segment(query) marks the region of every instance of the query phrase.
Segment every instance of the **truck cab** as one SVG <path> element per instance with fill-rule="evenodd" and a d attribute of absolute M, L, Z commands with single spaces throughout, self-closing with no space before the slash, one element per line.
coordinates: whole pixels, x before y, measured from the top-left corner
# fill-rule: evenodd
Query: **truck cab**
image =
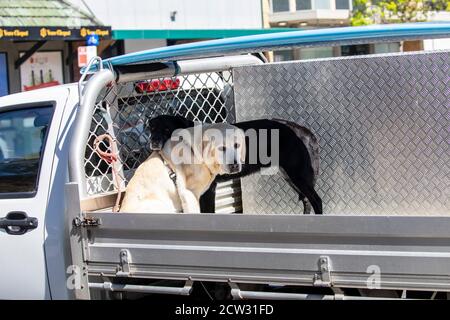
<path fill-rule="evenodd" d="M 61 290 L 54 289 L 51 294 L 50 283 L 65 282 L 65 249 L 64 197 L 60 190 L 67 181 L 67 138 L 70 134 L 70 118 L 73 121 L 78 103 L 78 92 L 75 84 L 10 95 L 0 98 L 0 138 L 4 149 L 3 156 L 0 160 L 0 206 L 1 210 L 0 247 L 0 255 L 5 258 L 2 267 L 0 299 L 47 299 L 68 297 L 64 285 Z M 62 287 L 59 285 L 52 288 Z"/>

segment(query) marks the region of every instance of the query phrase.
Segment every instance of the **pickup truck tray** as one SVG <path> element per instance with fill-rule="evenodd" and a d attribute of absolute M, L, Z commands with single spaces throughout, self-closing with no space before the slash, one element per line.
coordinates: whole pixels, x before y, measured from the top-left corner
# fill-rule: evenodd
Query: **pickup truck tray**
<path fill-rule="evenodd" d="M 75 209 L 70 216 L 72 255 L 74 263 L 87 271 L 81 282 L 86 285 L 76 293 L 79 298 L 89 297 L 88 287 L 99 287 L 94 283 L 89 283 L 88 276 L 101 276 L 109 279 L 118 277 L 168 279 L 238 283 L 256 283 L 312 286 L 415 290 L 450 291 L 450 232 L 450 217 L 382 216 L 314 216 L 234 214 L 166 214 L 84 213 Z M 68 184 L 65 192 L 76 209 L 78 201 L 76 184 Z"/>
<path fill-rule="evenodd" d="M 194 281 L 224 282 L 230 285 L 233 297 L 269 297 L 256 292 L 238 293 L 240 284 L 271 284 L 329 288 L 336 293 L 342 288 L 450 292 L 450 218 L 447 191 L 449 162 L 447 104 L 449 51 L 401 53 L 264 64 L 253 56 L 220 57 L 202 60 L 167 62 L 157 74 L 124 74 L 111 86 L 115 78 L 112 71 L 104 68 L 93 75 L 86 85 L 69 158 L 69 174 L 71 183 L 67 184 L 66 195 L 73 263 L 72 275 L 81 278 L 74 294 L 78 298 L 90 298 L 90 289 L 122 291 L 189 294 Z M 242 208 L 245 214 L 133 214 L 108 212 L 114 192 L 123 191 L 127 180 L 145 156 L 147 138 L 144 134 L 142 119 L 153 117 L 157 112 L 170 113 L 175 105 L 183 115 L 204 115 L 202 122 L 230 122 L 261 118 L 283 118 L 310 127 L 319 138 L 321 167 L 317 187 L 324 203 L 324 216 L 299 215 L 298 197 L 279 176 L 255 175 L 243 178 L 240 183 L 224 192 L 223 212 L 235 212 Z M 116 137 L 122 168 L 119 179 L 113 179 L 107 167 L 103 168 L 89 141 L 105 131 Z M 169 92 L 136 93 L 135 81 L 176 77 L 181 80 L 179 89 Z M 149 286 L 148 279 L 178 280 L 187 281 L 181 288 Z"/>

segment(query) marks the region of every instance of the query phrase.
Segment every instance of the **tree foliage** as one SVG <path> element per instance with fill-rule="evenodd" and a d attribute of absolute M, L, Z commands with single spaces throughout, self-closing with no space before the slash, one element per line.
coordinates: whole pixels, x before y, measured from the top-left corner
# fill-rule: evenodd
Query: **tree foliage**
<path fill-rule="evenodd" d="M 355 26 L 362 25 L 392 23 L 415 22 L 426 21 L 432 12 L 439 11 L 450 11 L 450 0 L 390 0 L 353 0 L 353 12 L 351 20 L 351 24 Z"/>

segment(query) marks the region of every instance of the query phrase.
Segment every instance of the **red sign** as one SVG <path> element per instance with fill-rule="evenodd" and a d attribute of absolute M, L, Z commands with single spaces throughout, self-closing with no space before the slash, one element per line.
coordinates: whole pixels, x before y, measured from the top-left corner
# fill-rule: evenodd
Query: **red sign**
<path fill-rule="evenodd" d="M 78 64 L 79 68 L 87 66 L 90 60 L 96 56 L 97 56 L 97 47 L 95 46 L 82 46 L 78 47 Z"/>

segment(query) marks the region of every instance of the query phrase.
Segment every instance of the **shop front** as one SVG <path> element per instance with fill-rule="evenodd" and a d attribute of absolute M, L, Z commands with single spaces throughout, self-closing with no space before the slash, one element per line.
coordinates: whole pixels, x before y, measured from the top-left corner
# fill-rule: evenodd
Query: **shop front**
<path fill-rule="evenodd" d="M 30 1 L 19 1 L 13 3 L 0 3 L 0 96 L 23 91 L 27 91 L 77 81 L 79 77 L 78 56 L 78 47 L 87 45 L 86 40 L 94 34 L 99 41 L 96 45 L 98 55 L 107 49 L 110 50 L 114 42 L 111 38 L 111 27 L 105 26 L 94 17 L 65 2 L 59 1 L 32 1 L 33 6 L 29 7 Z"/>
<path fill-rule="evenodd" d="M 44 27 L 0 27 L 0 95 L 36 89 L 76 81 L 78 77 L 78 61 L 77 52 L 79 46 L 85 45 L 86 39 L 91 33 L 99 36 L 100 40 L 98 51 L 102 51 L 111 44 L 111 29 L 105 26 L 91 27 L 83 27 L 78 29 L 61 27 Z"/>

